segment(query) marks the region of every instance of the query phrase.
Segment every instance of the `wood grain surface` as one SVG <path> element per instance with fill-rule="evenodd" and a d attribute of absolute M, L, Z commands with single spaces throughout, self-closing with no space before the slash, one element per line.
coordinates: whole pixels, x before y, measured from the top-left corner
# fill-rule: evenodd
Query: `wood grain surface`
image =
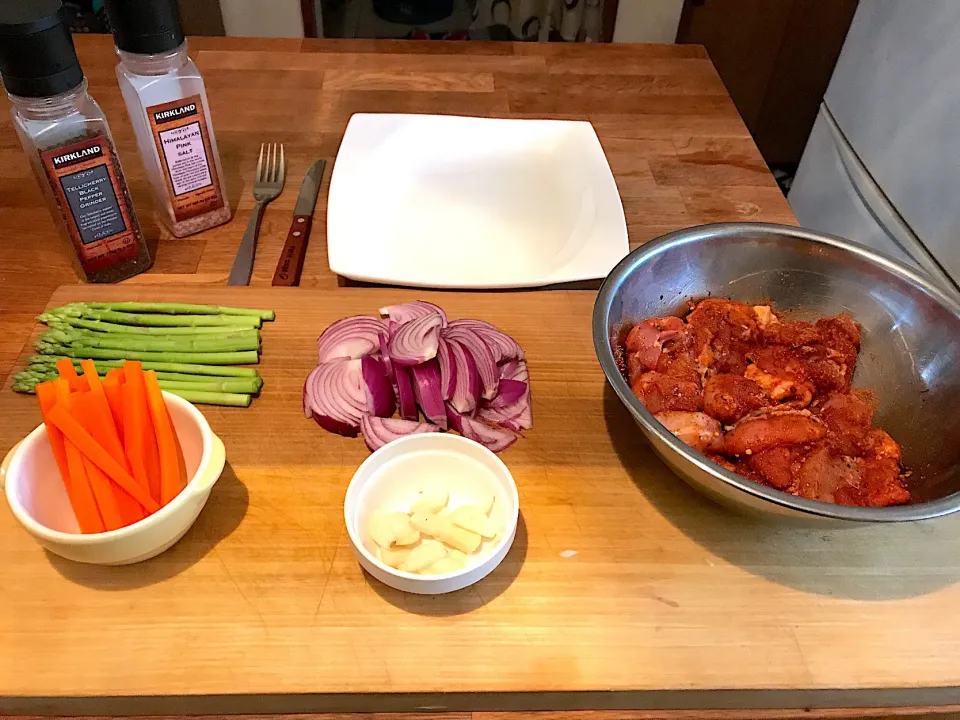
<path fill-rule="evenodd" d="M 206 81 L 234 221 L 197 236 L 175 239 L 159 223 L 114 75 L 115 52 L 108 36 L 76 36 L 77 49 L 93 95 L 107 113 L 146 237 L 157 244 L 154 270 L 133 280 L 137 283 L 224 283 L 253 205 L 252 182 L 261 141 L 285 142 L 288 170 L 287 189 L 265 212 L 252 285 L 269 285 L 278 261 L 303 173 L 319 156 L 333 162 L 349 117 L 356 112 L 412 112 L 509 117 L 589 119 L 594 123 L 610 162 L 622 196 L 632 247 L 665 232 L 704 222 L 747 220 L 794 223 L 794 218 L 703 49 L 695 46 L 647 45 L 586 46 L 511 43 L 203 38 L 190 39 L 192 53 Z M 24 341 L 33 317 L 57 286 L 75 280 L 67 249 L 62 246 L 11 125 L 6 106 L 0 109 L 0 263 L 0 379 L 7 374 Z M 326 181 L 319 199 L 301 286 L 333 288 L 338 284 L 326 265 L 325 231 Z"/>
<path fill-rule="evenodd" d="M 149 714 L 458 709 L 444 720 L 799 717 L 876 716 L 955 711 L 957 633 L 951 626 L 957 558 L 954 522 L 840 534 L 755 527 L 704 502 L 656 462 L 604 385 L 588 341 L 591 292 L 442 296 L 449 310 L 500 322 L 532 349 L 537 426 L 529 438 L 504 455 L 520 483 L 525 529 L 502 569 L 473 590 L 445 599 L 402 597 L 364 578 L 345 545 L 339 506 L 346 483 L 365 453 L 361 442 L 329 437 L 299 415 L 299 394 L 317 333 L 334 317 L 412 296 L 408 292 L 342 288 L 326 266 L 324 185 L 302 283 L 313 290 L 221 291 L 250 212 L 256 152 L 263 140 L 287 143 L 288 190 L 267 209 L 252 285 L 269 286 L 304 171 L 318 156 L 333 160 L 352 112 L 419 112 L 592 120 L 622 195 L 633 247 L 678 227 L 706 222 L 748 220 L 793 223 L 793 217 L 703 50 L 693 46 L 610 46 L 213 38 L 191 39 L 192 52 L 206 79 L 235 221 L 203 234 L 178 240 L 160 228 L 114 78 L 115 55 L 107 37 L 75 38 L 92 92 L 111 119 L 142 225 L 158 249 L 154 269 L 119 288 L 72 288 L 58 297 L 156 297 L 271 305 L 281 318 L 265 331 L 267 392 L 248 410 L 204 410 L 229 447 L 229 464 L 207 510 L 180 546 L 144 566 L 110 571 L 72 565 L 43 554 L 0 509 L 5 578 L 0 585 L 0 712 Z M 10 374 L 40 311 L 57 285 L 76 282 L 5 111 L 0 115 L 0 378 Z M 0 396 L 0 452 L 38 421 L 32 401 L 5 391 Z M 498 690 L 500 694 L 435 694 L 463 688 Z M 569 693 L 589 688 L 620 688 L 620 692 Z M 350 717 L 421 720 L 422 715 Z M 521 688 L 555 692 L 501 694 Z"/>
<path fill-rule="evenodd" d="M 436 293 L 360 288 L 330 290 L 67 286 L 56 293 L 52 305 L 74 300 L 158 299 L 272 307 L 278 318 L 264 329 L 264 394 L 248 409 L 202 409 L 227 448 L 228 464 L 197 524 L 175 548 L 150 562 L 123 568 L 102 568 L 69 563 L 43 552 L 4 509 L 0 514 L 0 547 L 4 548 L 4 581 L 0 586 L 0 696 L 14 709 L 29 710 L 32 702 L 54 711 L 207 712 L 266 712 L 265 703 L 290 712 L 314 710 L 522 709 L 675 707 L 805 707 L 949 703 L 960 700 L 960 626 L 948 620 L 960 599 L 960 520 L 836 531 L 760 525 L 714 506 L 685 486 L 656 459 L 598 370 L 590 338 L 590 292 Z M 336 318 L 423 296 L 444 306 L 451 317 L 483 317 L 513 335 L 527 349 L 534 392 L 534 431 L 501 456 L 516 476 L 523 515 L 515 545 L 502 565 L 488 578 L 461 593 L 431 597 L 404 595 L 365 577 L 351 554 L 342 519 L 342 499 L 352 472 L 368 454 L 361 440 L 331 436 L 301 416 L 301 382 L 314 363 L 316 334 Z M 0 447 L 9 447 L 40 420 L 33 398 L 0 392 Z"/>

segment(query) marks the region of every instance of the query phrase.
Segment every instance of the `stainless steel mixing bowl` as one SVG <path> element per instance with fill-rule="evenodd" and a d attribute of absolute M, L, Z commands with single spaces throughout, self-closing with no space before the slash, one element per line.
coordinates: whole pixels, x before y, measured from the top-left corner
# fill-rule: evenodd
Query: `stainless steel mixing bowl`
<path fill-rule="evenodd" d="M 633 251 L 608 275 L 595 302 L 592 339 L 606 378 L 661 458 L 688 484 L 723 503 L 770 516 L 839 521 L 876 522 L 910 521 L 947 515 L 960 507 L 960 301 L 908 267 L 841 238 L 793 227 L 755 223 L 703 225 L 668 234 Z M 753 304 L 771 302 L 778 311 L 787 311 L 797 320 L 848 312 L 863 326 L 863 341 L 853 385 L 874 389 L 880 404 L 874 420 L 902 444 L 905 465 L 914 471 L 910 488 L 917 502 L 911 505 L 876 509 L 843 506 L 799 498 L 750 481 L 721 468 L 674 437 L 640 403 L 619 371 L 612 350 L 623 327 L 650 316 L 666 316 L 684 309 L 688 300 L 710 296 L 731 298 Z"/>

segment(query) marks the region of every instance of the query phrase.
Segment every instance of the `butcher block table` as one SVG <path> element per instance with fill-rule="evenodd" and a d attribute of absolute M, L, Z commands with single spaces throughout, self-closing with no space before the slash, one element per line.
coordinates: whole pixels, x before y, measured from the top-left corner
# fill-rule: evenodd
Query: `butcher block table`
<path fill-rule="evenodd" d="M 198 522 L 177 546 L 154 560 L 125 568 L 76 565 L 41 551 L 4 506 L 0 512 L 0 714 L 80 715 L 446 712 L 445 720 L 518 718 L 549 710 L 549 718 L 761 717 L 850 716 L 942 710 L 960 701 L 960 522 L 953 520 L 841 531 L 758 525 L 713 505 L 685 486 L 657 460 L 605 383 L 589 340 L 593 290 L 469 294 L 342 286 L 327 268 L 324 238 L 325 197 L 320 198 L 301 288 L 269 288 L 303 172 L 316 157 L 334 158 L 347 121 L 354 112 L 420 112 L 592 120 L 620 187 L 633 246 L 680 227 L 711 221 L 795 221 L 709 61 L 699 47 L 198 39 L 190 42 L 207 84 L 235 221 L 193 238 L 174 240 L 158 226 L 114 79 L 112 47 L 104 37 L 78 37 L 79 54 L 94 93 L 111 120 L 146 235 L 159 241 L 154 270 L 118 287 L 78 286 L 5 113 L 0 116 L 0 370 L 7 378 L 0 400 L 0 451 L 10 447 L 40 421 L 34 398 L 11 393 L 9 376 L 29 354 L 35 314 L 47 306 L 82 299 L 189 301 L 274 308 L 278 319 L 264 327 L 263 394 L 249 409 L 202 408 L 227 447 L 227 466 Z M 349 477 L 368 454 L 362 442 L 326 434 L 301 414 L 301 383 L 315 361 L 315 338 L 332 320 L 420 296 L 442 304 L 452 317 L 479 317 L 500 325 L 527 349 L 532 380 L 535 429 L 502 455 L 519 486 L 522 518 L 514 548 L 494 574 L 469 589 L 447 596 L 421 597 L 396 592 L 365 576 L 350 553 L 341 506 Z M 224 287 L 252 202 L 252 177 L 261 141 L 282 141 L 288 158 L 287 190 L 266 212 L 251 289 Z"/>

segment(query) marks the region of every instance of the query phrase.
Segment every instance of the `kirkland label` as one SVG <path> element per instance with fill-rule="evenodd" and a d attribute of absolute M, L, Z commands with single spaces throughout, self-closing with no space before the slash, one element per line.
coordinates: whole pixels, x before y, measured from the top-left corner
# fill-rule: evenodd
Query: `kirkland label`
<path fill-rule="evenodd" d="M 130 212 L 121 189 L 114 155 L 108 140 L 101 135 L 41 153 L 41 158 L 59 207 L 64 216 L 67 229 L 82 265 L 89 272 L 135 256 L 137 251 L 137 239 L 131 228 Z"/>
<path fill-rule="evenodd" d="M 215 165 L 211 160 L 212 154 L 209 131 L 199 95 L 173 102 L 148 107 L 147 112 L 166 180 L 175 216 L 178 222 L 222 208 L 224 204 Z"/>

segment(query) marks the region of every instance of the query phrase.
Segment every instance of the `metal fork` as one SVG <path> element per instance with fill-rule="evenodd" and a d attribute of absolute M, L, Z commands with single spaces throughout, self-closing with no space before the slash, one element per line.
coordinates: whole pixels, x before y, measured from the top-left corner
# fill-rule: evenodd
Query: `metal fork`
<path fill-rule="evenodd" d="M 263 212 L 266 204 L 278 197 L 283 189 L 285 177 L 284 145 L 275 143 L 269 144 L 263 143 L 261 147 L 253 190 L 254 197 L 256 202 L 228 279 L 228 285 L 248 285 L 251 277 Z"/>

